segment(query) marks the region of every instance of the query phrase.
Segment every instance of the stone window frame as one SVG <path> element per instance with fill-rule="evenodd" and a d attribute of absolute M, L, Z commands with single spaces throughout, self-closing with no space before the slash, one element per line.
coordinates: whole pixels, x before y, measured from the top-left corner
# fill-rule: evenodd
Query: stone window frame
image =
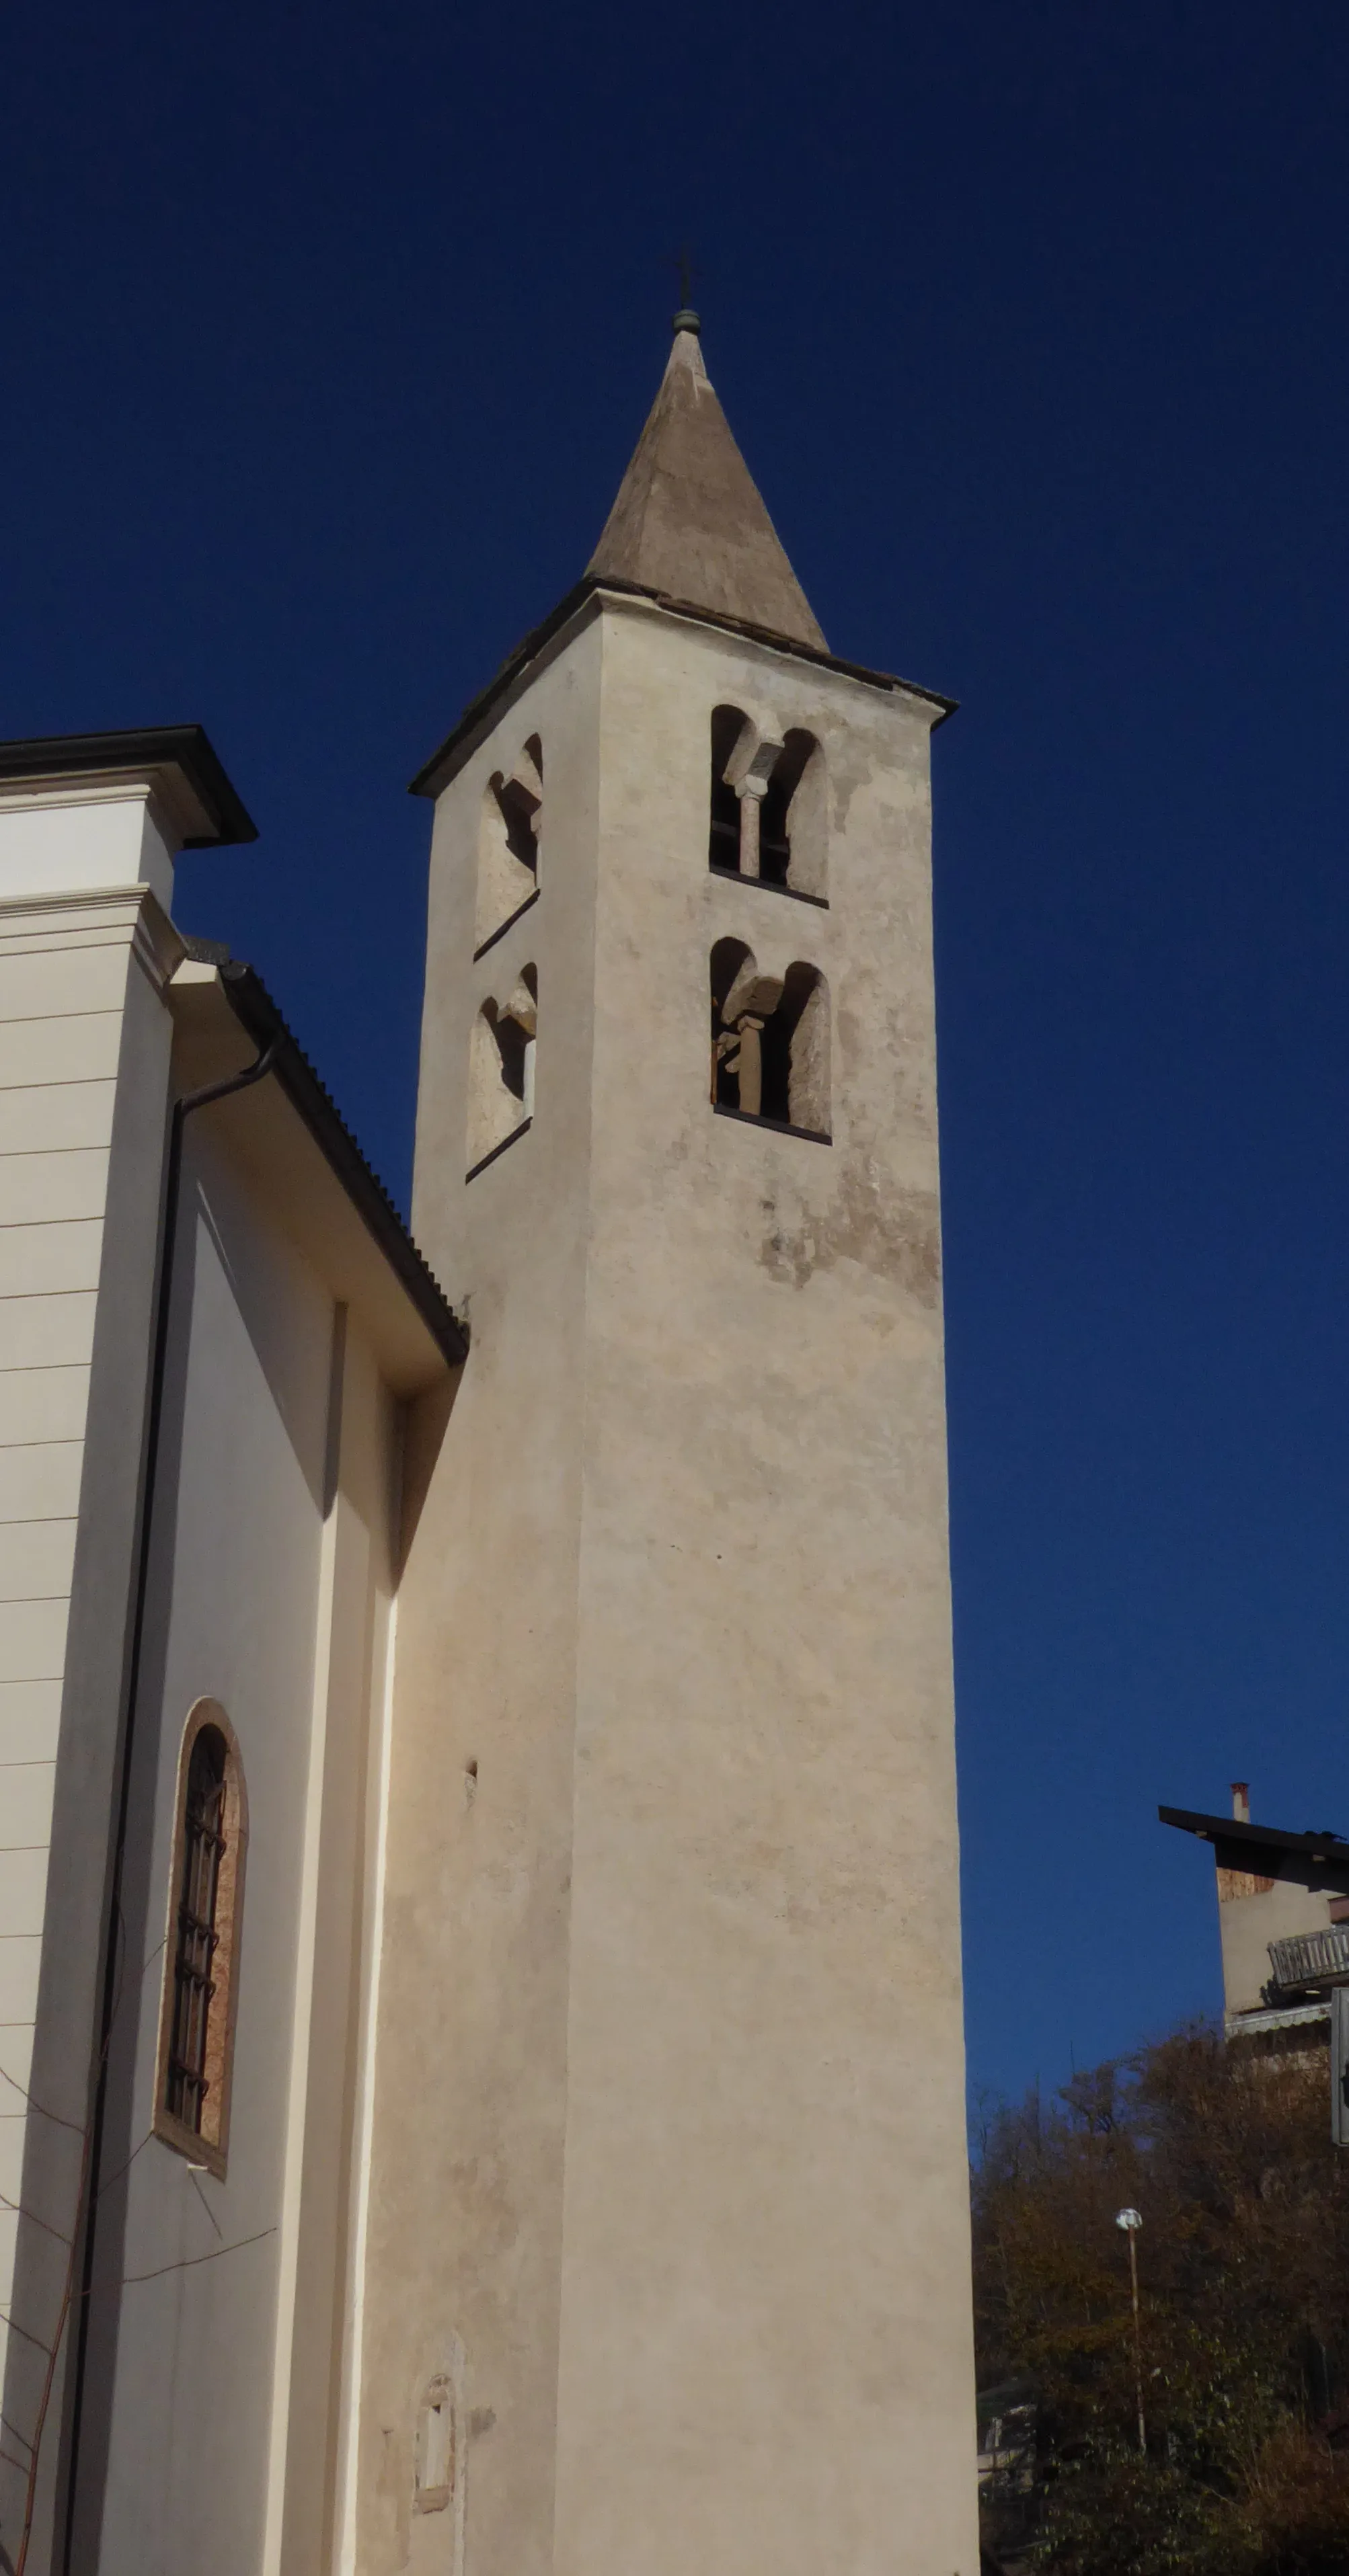
<path fill-rule="evenodd" d="M 227 2168 L 248 1828 L 247 1788 L 237 1735 L 221 1702 L 207 1695 L 193 1702 L 184 1725 L 177 1764 L 152 2132 L 175 2151 L 223 2181 Z M 193 1751 L 199 1737 L 208 1727 L 219 1733 L 225 1748 L 224 1848 L 217 1882 L 214 1920 L 213 1991 L 208 2011 L 205 2068 L 207 2083 L 201 2128 L 193 2128 L 168 2106 L 168 2089 L 177 1993 L 178 1924 L 186 1850 L 188 1786 Z"/>

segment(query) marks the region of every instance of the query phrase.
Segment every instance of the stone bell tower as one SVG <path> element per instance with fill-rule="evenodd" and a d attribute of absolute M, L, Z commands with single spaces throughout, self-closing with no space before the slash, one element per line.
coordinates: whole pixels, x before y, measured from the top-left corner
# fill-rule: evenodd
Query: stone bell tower
<path fill-rule="evenodd" d="M 707 381 L 694 316 L 682 313 L 659 394 L 586 576 L 474 703 L 415 784 L 435 804 L 414 1226 L 473 1337 L 452 1410 L 414 1425 L 390 1754 L 368 2220 L 360 2324 L 357 2567 L 525 2576 L 977 2576 L 930 908 L 929 736 L 948 702 L 830 654 Z"/>

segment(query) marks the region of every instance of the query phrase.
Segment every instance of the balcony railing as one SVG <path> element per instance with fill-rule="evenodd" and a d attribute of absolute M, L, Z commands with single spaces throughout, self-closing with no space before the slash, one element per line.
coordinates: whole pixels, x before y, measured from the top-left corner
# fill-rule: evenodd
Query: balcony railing
<path fill-rule="evenodd" d="M 1275 1985 L 1281 1990 L 1289 1991 L 1308 1986 L 1340 1981 L 1349 1978 L 1349 1924 L 1333 1926 L 1318 1932 L 1276 1940 L 1268 1944 Z"/>

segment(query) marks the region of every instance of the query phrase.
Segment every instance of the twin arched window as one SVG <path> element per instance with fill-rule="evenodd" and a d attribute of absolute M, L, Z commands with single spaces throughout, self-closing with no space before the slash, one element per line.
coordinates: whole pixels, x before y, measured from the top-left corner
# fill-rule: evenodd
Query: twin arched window
<path fill-rule="evenodd" d="M 543 750 L 537 734 L 526 741 L 510 773 L 493 772 L 484 791 L 479 840 L 474 952 L 480 956 L 533 900 L 538 890 L 539 845 L 543 804 Z"/>
<path fill-rule="evenodd" d="M 222 2177 L 225 2172 L 247 1825 L 246 1793 L 236 1740 L 224 1709 L 212 1699 L 195 1702 L 184 1730 L 176 1785 L 175 1827 L 162 2001 L 154 2128 L 164 2140 Z"/>
<path fill-rule="evenodd" d="M 489 997 L 480 1007 L 474 1022 L 470 1050 L 467 1150 L 469 1180 L 532 1123 L 534 1104 L 534 1075 L 538 1004 L 537 968 L 526 964 L 503 1003 Z"/>
<path fill-rule="evenodd" d="M 709 866 L 718 873 L 738 875 L 823 904 L 827 896 L 827 826 L 824 755 L 814 735 L 802 728 L 788 728 L 780 738 L 763 733 L 739 708 L 722 704 L 712 711 L 709 847 Z"/>
<path fill-rule="evenodd" d="M 827 1140 L 830 1132 L 829 999 L 823 975 L 800 959 L 775 976 L 762 971 L 744 942 L 721 940 L 712 953 L 712 1098 L 717 1107 Z M 772 735 L 734 705 L 720 704 L 711 711 L 709 865 L 715 872 L 765 884 L 821 905 L 827 902 L 827 817 L 824 754 L 814 734 L 797 726 Z M 524 967 L 504 1001 L 489 995 L 476 1012 L 470 1046 L 466 1170 L 470 1181 L 532 1124 L 538 997 L 537 970 Z M 493 771 L 484 790 L 478 861 L 475 956 L 485 953 L 537 895 L 538 847 L 543 798 L 543 752 L 539 736 L 530 736 L 509 775 Z"/>
<path fill-rule="evenodd" d="M 712 1098 L 716 1107 L 824 1139 L 830 1136 L 830 1028 L 828 987 L 818 969 L 796 960 L 780 975 L 763 972 L 745 942 L 726 937 L 715 944 L 711 954 Z"/>

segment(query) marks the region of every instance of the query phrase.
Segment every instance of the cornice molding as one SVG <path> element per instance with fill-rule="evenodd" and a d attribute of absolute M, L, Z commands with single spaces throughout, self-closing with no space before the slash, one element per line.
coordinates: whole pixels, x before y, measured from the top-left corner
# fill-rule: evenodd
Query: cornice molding
<path fill-rule="evenodd" d="M 19 802 L 77 801 L 79 780 L 91 789 L 93 802 L 107 802 L 143 786 L 159 796 L 165 813 L 174 818 L 174 837 L 185 847 L 212 847 L 256 840 L 256 830 L 201 726 L 190 724 L 116 732 L 0 740 L 0 787 Z"/>
<path fill-rule="evenodd" d="M 14 953 L 20 940 L 28 947 L 45 937 L 73 945 L 81 933 L 94 933 L 94 945 L 125 939 L 156 992 L 161 994 L 187 954 L 183 939 L 150 887 L 141 884 L 0 897 L 0 946 Z"/>
<path fill-rule="evenodd" d="M 149 890 L 142 882 L 115 885 L 36 891 L 0 896 L 0 920 L 9 915 L 63 915 L 82 910 L 103 914 L 118 907 L 134 909 Z"/>

